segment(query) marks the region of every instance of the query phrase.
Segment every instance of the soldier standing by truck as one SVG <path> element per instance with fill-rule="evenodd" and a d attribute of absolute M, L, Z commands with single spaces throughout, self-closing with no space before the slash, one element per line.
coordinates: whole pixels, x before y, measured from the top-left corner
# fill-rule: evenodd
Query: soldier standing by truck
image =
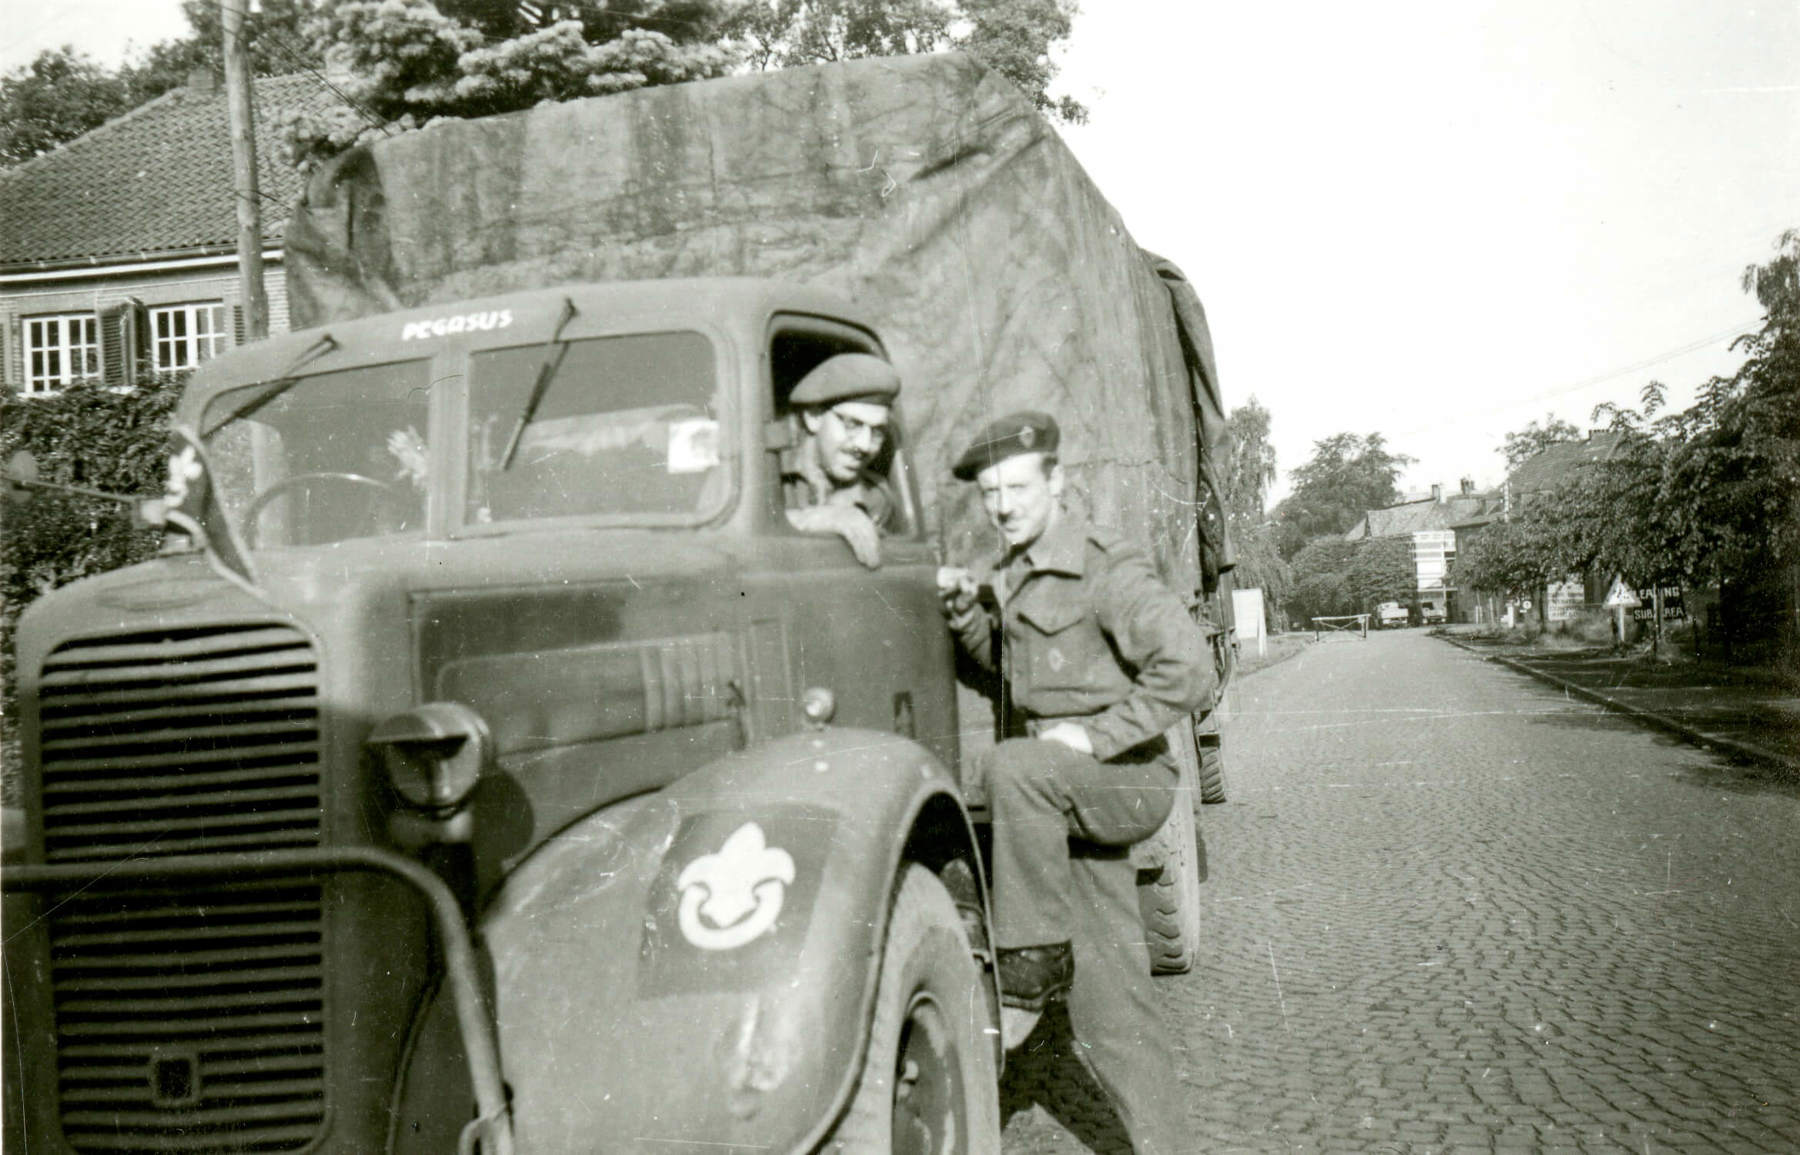
<path fill-rule="evenodd" d="M 981 432 L 952 469 L 956 478 L 978 483 L 985 512 L 1005 545 L 990 574 L 947 569 L 939 579 L 952 630 L 976 662 L 1000 672 L 1031 737 L 1004 740 L 983 756 L 976 778 L 985 781 L 992 820 L 994 923 L 1006 1045 L 1020 1044 L 1049 1002 L 1066 994 L 1078 1051 L 1113 1102 L 1137 1152 L 1174 1153 L 1184 1141 L 1172 1051 L 1150 994 L 1148 961 L 1141 944 L 1129 846 L 1154 834 L 1169 814 L 1179 775 L 1163 732 L 1209 699 L 1214 675 L 1206 642 L 1176 596 L 1160 583 L 1141 553 L 1118 536 L 1061 509 L 1064 476 L 1056 456 L 1060 435 L 1054 418 L 1025 411 L 999 419 Z M 983 605 L 979 589 L 993 586 L 998 616 Z M 1077 915 L 1077 902 L 1097 908 Z"/>

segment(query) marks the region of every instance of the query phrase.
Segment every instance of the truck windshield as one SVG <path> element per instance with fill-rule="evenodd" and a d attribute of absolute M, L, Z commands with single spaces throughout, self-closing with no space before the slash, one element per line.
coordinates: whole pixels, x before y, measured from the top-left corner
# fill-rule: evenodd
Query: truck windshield
<path fill-rule="evenodd" d="M 572 341 L 555 363 L 556 371 L 531 415 L 510 463 L 506 459 L 507 444 L 529 398 L 545 353 L 536 345 L 477 352 L 470 358 L 470 425 L 464 522 L 475 523 L 599 515 L 622 521 L 652 524 L 690 522 L 718 510 L 728 495 L 720 408 L 722 403 L 712 343 L 699 332 L 667 332 Z"/>
<path fill-rule="evenodd" d="M 267 381 L 222 393 L 209 404 L 200 427 L 223 423 L 206 437 L 215 488 L 223 508 L 250 547 L 308 545 L 422 530 L 429 470 L 424 431 L 428 428 L 430 361 L 414 360 L 305 376 L 288 389 L 271 390 Z"/>

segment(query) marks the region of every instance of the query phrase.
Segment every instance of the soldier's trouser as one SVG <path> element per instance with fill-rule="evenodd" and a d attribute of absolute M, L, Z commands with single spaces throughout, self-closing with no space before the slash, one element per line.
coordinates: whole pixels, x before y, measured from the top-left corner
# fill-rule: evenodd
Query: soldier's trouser
<path fill-rule="evenodd" d="M 1129 844 L 1153 834 L 1170 812 L 1177 774 L 1165 753 L 1138 751 L 1139 760 L 1103 764 L 1057 743 L 1018 738 L 1001 743 L 985 756 L 986 783 L 993 824 L 992 871 L 997 945 L 1003 948 L 1072 940 L 1076 962 L 1074 987 L 1066 1000 L 1078 1056 L 1108 1095 L 1138 1155 L 1183 1155 L 1190 1150 L 1172 1043 L 1155 1002 Z"/>
<path fill-rule="evenodd" d="M 985 781 L 992 823 L 992 875 L 996 945 L 1002 949 L 1062 942 L 1071 939 L 1070 836 L 1106 847 L 1126 847 L 1153 834 L 1169 814 L 1179 774 L 1162 743 L 1149 744 L 1105 764 L 1057 742 L 1023 738 L 1006 740 L 983 754 L 980 775 Z"/>

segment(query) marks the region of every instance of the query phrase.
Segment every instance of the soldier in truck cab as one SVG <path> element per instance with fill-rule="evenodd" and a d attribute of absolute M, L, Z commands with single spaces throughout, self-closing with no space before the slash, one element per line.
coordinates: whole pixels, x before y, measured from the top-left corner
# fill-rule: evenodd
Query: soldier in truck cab
<path fill-rule="evenodd" d="M 952 469 L 956 478 L 977 483 L 985 511 L 999 539 L 999 556 L 978 572 L 946 567 L 937 578 L 952 632 L 974 661 L 1001 674 L 1027 737 L 1007 738 L 978 757 L 973 778 L 985 783 L 992 824 L 991 878 L 1004 1042 L 1009 1049 L 1024 1041 L 1049 1002 L 1065 998 L 1080 1058 L 1109 1095 L 1136 1153 L 1191 1151 L 1174 1074 L 1173 1053 L 1153 1000 L 1129 846 L 1154 834 L 1169 815 L 1180 776 L 1164 732 L 1210 698 L 1214 676 L 1209 646 L 1179 599 L 1157 577 L 1144 554 L 1121 535 L 1063 509 L 1058 425 L 1048 414 L 1020 411 L 983 429 Z"/>
<path fill-rule="evenodd" d="M 880 564 L 879 536 L 897 527 L 898 504 L 886 478 L 873 469 L 887 444 L 891 408 L 900 388 L 899 376 L 890 364 L 867 353 L 845 353 L 830 357 L 809 371 L 790 392 L 788 402 L 800 418 L 801 438 L 782 474 L 789 521 L 805 532 L 833 532 L 844 538 L 859 561 L 872 569 Z"/>

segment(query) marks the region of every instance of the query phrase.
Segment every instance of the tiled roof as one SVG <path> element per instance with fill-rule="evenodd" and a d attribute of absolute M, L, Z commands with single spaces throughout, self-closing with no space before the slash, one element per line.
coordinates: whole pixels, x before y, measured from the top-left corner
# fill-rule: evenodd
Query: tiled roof
<path fill-rule="evenodd" d="M 1522 462 L 1509 474 L 1508 481 L 1515 497 L 1554 488 L 1574 470 L 1586 465 L 1606 460 L 1616 452 L 1622 441 L 1622 435 L 1607 431 L 1594 431 L 1585 440 L 1556 443 Z"/>
<path fill-rule="evenodd" d="M 1407 535 L 1421 531 L 1444 530 L 1481 519 L 1497 507 L 1500 499 L 1496 494 L 1458 494 L 1442 500 L 1428 498 L 1367 511 L 1364 518 L 1344 535 L 1349 540 Z"/>
<path fill-rule="evenodd" d="M 236 244 L 237 227 L 233 193 L 233 167 L 223 85 L 211 92 L 178 88 L 37 158 L 0 173 L 0 269 L 49 262 L 146 258 Z M 339 99 L 311 75 L 257 79 L 254 86 L 265 241 L 278 241 L 302 182 L 299 174 L 276 159 L 272 148 L 277 113 L 296 108 L 322 108 Z"/>

